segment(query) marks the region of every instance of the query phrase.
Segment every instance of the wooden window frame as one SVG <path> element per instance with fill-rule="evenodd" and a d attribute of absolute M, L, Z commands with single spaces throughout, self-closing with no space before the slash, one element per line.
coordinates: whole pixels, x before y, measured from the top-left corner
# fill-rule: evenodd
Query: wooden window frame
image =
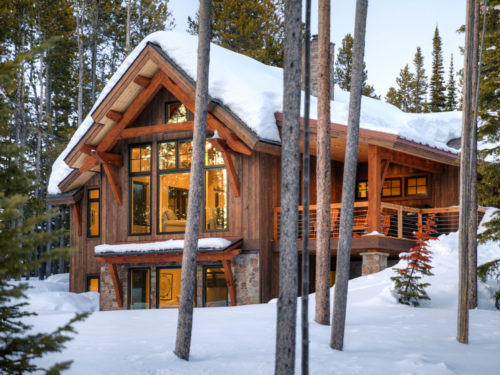
<path fill-rule="evenodd" d="M 87 237 L 90 238 L 99 238 L 100 236 L 101 222 L 101 192 L 100 188 L 96 187 L 94 188 L 88 188 L 87 191 Z M 98 202 L 98 216 L 99 220 L 98 225 L 98 234 L 96 235 L 91 235 L 90 232 L 90 206 L 92 202 Z M 90 198 L 90 192 L 96 190 L 99 192 L 99 198 Z"/>
<path fill-rule="evenodd" d="M 128 145 L 128 183 L 129 188 L 128 201 L 128 236 L 138 236 L 151 235 L 153 227 L 152 223 L 153 195 L 152 184 L 153 186 L 153 178 L 152 174 L 153 168 L 153 156 L 154 152 L 152 143 L 142 143 L 138 144 L 132 144 Z M 139 233 L 132 233 L 132 195 L 133 193 L 132 178 L 138 176 L 150 176 L 150 208 L 149 217 L 150 225 L 149 232 Z M 131 152 L 132 148 L 144 147 L 149 145 L 151 150 L 150 161 L 150 170 L 146 172 L 132 172 L 131 163 L 132 165 Z"/>
<path fill-rule="evenodd" d="M 356 180 L 356 186 L 355 199 L 362 200 L 367 200 L 368 198 L 368 180 Z M 359 197 L 359 184 L 365 182 L 367 187 L 367 196 L 365 197 Z"/>
<path fill-rule="evenodd" d="M 405 179 L 405 196 L 408 197 L 427 197 L 430 195 L 430 191 L 429 182 L 430 180 L 428 175 L 417 175 L 415 176 L 406 176 Z M 413 179 L 417 179 L 419 178 L 425 178 L 426 180 L 426 193 L 424 194 L 409 194 L 408 191 L 408 180 Z M 416 185 L 417 191 L 418 189 L 418 185 Z"/>
<path fill-rule="evenodd" d="M 206 273 L 207 269 L 212 268 L 219 268 L 224 269 L 224 268 L 223 264 L 213 264 L 211 265 L 203 265 L 202 268 L 202 307 L 207 307 L 206 304 Z M 229 297 L 229 288 L 227 285 L 227 281 L 226 284 L 226 307 L 230 306 Z"/>
<path fill-rule="evenodd" d="M 100 279 L 100 275 L 96 274 L 87 274 L 86 279 L 86 291 L 89 292 L 90 290 L 90 285 L 89 281 L 92 279 L 93 279 L 97 278 L 98 282 L 98 291 L 100 294 L 100 285 L 101 287 Z"/>
<path fill-rule="evenodd" d="M 401 177 L 393 177 L 389 178 L 385 178 L 383 182 L 382 181 L 382 186 L 381 197 L 384 198 L 393 198 L 402 197 L 403 195 L 403 182 Z M 396 181 L 394 180 L 399 180 L 400 182 L 400 187 L 399 185 L 400 190 L 400 194 L 398 195 L 383 195 L 383 183 L 386 181 Z M 391 189 L 392 191 L 392 187 L 391 185 Z"/>
<path fill-rule="evenodd" d="M 186 141 L 192 141 L 192 138 L 181 138 L 179 139 L 162 141 L 158 141 L 156 151 L 157 154 L 156 159 L 156 166 L 155 164 L 157 178 L 156 185 L 157 183 L 156 212 L 157 212 L 156 227 L 157 233 L 162 235 L 167 234 L 169 235 L 174 234 L 182 234 L 186 231 L 170 232 L 165 232 L 161 231 L 160 199 L 159 198 L 161 176 L 171 174 L 190 173 L 191 167 L 184 168 L 180 168 L 180 163 L 179 144 Z M 167 169 L 160 169 L 160 158 L 158 154 L 160 148 L 159 145 L 163 143 L 171 143 L 175 142 L 175 168 Z M 223 229 L 206 230 L 206 213 L 205 207 L 206 203 L 205 178 L 206 171 L 213 170 L 218 170 L 227 169 L 223 163 L 218 165 L 209 165 L 211 166 L 204 165 L 202 208 L 202 233 L 219 232 L 225 232 L 229 231 L 229 218 L 227 221 L 227 227 Z M 227 171 L 226 173 L 225 192 L 227 198 L 228 196 L 228 186 Z M 227 208 L 228 218 L 229 216 L 229 199 L 226 199 Z"/>
<path fill-rule="evenodd" d="M 131 309 L 131 275 L 132 271 L 148 270 L 149 272 L 149 305 L 146 309 L 151 309 L 151 299 L 152 301 L 151 294 L 152 287 L 151 282 L 151 275 L 152 277 L 151 267 L 129 267 L 127 270 L 128 277 L 127 284 L 127 309 L 130 310 L 137 310 L 135 309 Z"/>

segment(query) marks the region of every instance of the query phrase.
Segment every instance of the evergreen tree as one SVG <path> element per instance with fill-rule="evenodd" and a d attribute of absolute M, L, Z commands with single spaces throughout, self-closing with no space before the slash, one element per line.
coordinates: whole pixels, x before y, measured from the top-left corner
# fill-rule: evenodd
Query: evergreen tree
<path fill-rule="evenodd" d="M 211 41 L 225 48 L 251 57 L 265 64 L 275 66 L 283 66 L 283 41 L 284 25 L 283 8 L 284 0 L 250 0 L 242 2 L 235 0 L 214 0 L 211 15 Z M 198 15 L 194 19 L 188 16 L 188 32 L 192 34 L 198 34 Z"/>
<path fill-rule="evenodd" d="M 436 233 L 436 227 L 435 214 L 430 214 L 426 219 L 424 224 L 419 225 L 419 230 L 414 235 L 417 241 L 417 246 L 410 249 L 408 253 L 401 254 L 400 258 L 407 262 L 407 267 L 400 269 L 394 268 L 393 270 L 398 274 L 390 279 L 394 281 L 394 287 L 398 296 L 398 300 L 401 304 L 412 305 L 415 307 L 419 305 L 419 300 L 430 300 L 425 290 L 430 284 L 420 282 L 421 275 L 430 276 L 434 275 L 429 271 L 433 268 L 430 264 L 431 258 L 431 253 L 428 247 L 428 240 L 436 238 L 432 236 Z"/>
<path fill-rule="evenodd" d="M 430 112 L 440 112 L 444 111 L 446 102 L 444 78 L 444 70 L 442 52 L 442 43 L 438 28 L 436 25 L 435 33 L 433 39 L 433 50 L 432 54 L 433 58 L 432 67 L 432 73 L 429 86 L 430 90 L 430 100 L 428 105 Z"/>
<path fill-rule="evenodd" d="M 342 41 L 342 46 L 339 50 L 335 64 L 335 71 L 334 76 L 335 82 L 342 90 L 350 91 L 352 72 L 352 60 L 353 54 L 352 50 L 354 41 L 351 34 L 346 34 Z M 363 62 L 363 70 L 362 95 L 378 99 L 381 98 L 375 94 L 375 88 L 367 83 L 367 77 L 368 73 L 366 69 L 366 63 Z"/>
<path fill-rule="evenodd" d="M 424 59 L 420 47 L 418 47 L 413 60 L 415 69 L 414 78 L 412 84 L 411 105 L 410 112 L 420 113 L 425 111 L 426 107 L 426 96 L 428 87 L 427 78 L 425 74 L 424 63 Z"/>
<path fill-rule="evenodd" d="M 479 108 L 478 112 L 480 117 L 479 138 L 490 145 L 479 152 L 482 159 L 488 158 L 488 162 L 480 163 L 479 167 L 480 181 L 478 187 L 478 196 L 480 205 L 492 206 L 500 208 L 500 118 L 498 100 L 498 77 L 500 70 L 500 50 L 497 45 L 500 38 L 500 0 L 490 0 L 487 11 L 486 18 L 479 96 Z M 480 236 L 480 240 L 492 239 L 500 241 L 500 209 L 493 215 L 493 220 L 488 223 L 486 231 Z M 482 8 L 482 15 L 485 9 Z"/>
<path fill-rule="evenodd" d="M 25 158 L 25 150 L 5 137 L 0 137 L 0 367 L 3 374 L 22 374 L 42 371 L 47 374 L 58 374 L 70 366 L 71 361 L 58 363 L 47 369 L 38 366 L 32 362 L 47 353 L 61 351 L 67 341 L 71 339 L 68 333 L 75 333 L 72 324 L 84 318 L 88 314 L 79 314 L 65 325 L 50 333 L 30 333 L 31 327 L 22 321 L 27 317 L 35 314 L 27 312 L 22 308 L 28 303 L 21 301 L 25 298 L 24 291 L 28 288 L 26 284 L 9 283 L 9 279 L 20 277 L 33 268 L 56 257 L 68 254 L 69 249 L 57 249 L 33 262 L 29 261 L 31 254 L 45 244 L 55 241 L 61 234 L 61 230 L 50 232 L 40 230 L 51 215 L 55 215 L 55 212 L 46 212 L 40 216 L 29 211 L 29 202 L 33 194 L 34 185 L 29 171 L 33 169 L 28 160 L 18 161 Z M 15 87 L 12 83 L 17 67 L 18 61 L 0 62 L 0 134 L 5 135 L 8 131 L 9 98 L 7 93 Z M 29 58 L 29 53 L 23 56 Z"/>
<path fill-rule="evenodd" d="M 409 70 L 408 64 L 402 69 L 400 71 L 400 76 L 396 78 L 396 82 L 398 86 L 398 89 L 390 88 L 386 96 L 386 101 L 396 106 L 405 112 L 409 112 L 412 107 L 412 100 L 414 88 L 414 76 Z"/>
<path fill-rule="evenodd" d="M 446 105 L 445 108 L 446 111 L 453 111 L 457 109 L 457 92 L 455 79 L 454 75 L 453 54 L 451 56 L 450 64 L 449 77 L 447 87 Z"/>

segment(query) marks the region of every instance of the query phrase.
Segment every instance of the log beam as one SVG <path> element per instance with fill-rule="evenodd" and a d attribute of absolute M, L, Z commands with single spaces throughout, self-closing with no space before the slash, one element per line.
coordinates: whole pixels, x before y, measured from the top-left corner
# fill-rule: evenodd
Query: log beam
<path fill-rule="evenodd" d="M 148 87 L 151 82 L 151 78 L 146 77 L 141 75 L 137 75 L 134 80 L 133 82 L 138 85 L 145 89 L 146 88 Z"/>
<path fill-rule="evenodd" d="M 122 205 L 122 192 L 117 178 L 111 165 L 107 164 L 108 163 L 103 163 L 102 166 L 104 170 L 116 201 L 118 205 Z"/>
<path fill-rule="evenodd" d="M 108 164 L 116 166 L 123 166 L 123 159 L 122 155 L 105 152 L 98 151 L 95 146 L 85 144 L 80 147 L 80 151 L 86 154 L 91 158 L 95 160 L 100 164 Z"/>
<path fill-rule="evenodd" d="M 230 181 L 230 185 L 236 198 L 240 196 L 240 185 L 238 176 L 234 165 L 232 155 L 231 157 L 232 152 L 228 148 L 226 144 L 222 139 L 213 138 L 209 140 L 214 146 L 217 151 L 221 152 L 228 175 Z"/>
<path fill-rule="evenodd" d="M 421 158 L 417 156 L 413 155 L 406 154 L 401 152 L 384 149 L 381 156 L 384 160 L 385 159 L 391 160 L 391 164 L 392 163 L 413 168 L 423 171 L 432 173 L 437 174 L 442 174 L 444 171 L 444 165 L 440 163 L 426 159 Z"/>
<path fill-rule="evenodd" d="M 109 110 L 105 117 L 107 117 L 111 120 L 117 123 L 120 122 L 123 117 L 123 113 L 121 112 L 116 111 L 112 110 Z"/>
<path fill-rule="evenodd" d="M 122 288 L 117 269 L 117 265 L 115 264 L 108 264 L 108 267 L 110 271 L 112 279 L 112 281 L 115 292 L 117 303 L 119 307 L 123 307 L 123 295 Z"/>
<path fill-rule="evenodd" d="M 367 217 L 368 233 L 375 231 L 382 233 L 380 220 L 381 204 L 381 194 L 380 194 L 382 186 L 381 179 L 382 172 L 381 153 L 381 148 L 370 144 L 368 146 L 368 212 Z"/>
<path fill-rule="evenodd" d="M 186 131 L 193 130 L 193 121 L 189 121 L 185 122 L 165 124 L 161 124 L 149 126 L 144 126 L 124 129 L 120 134 L 120 139 L 125 139 L 137 137 L 145 135 L 176 131 Z"/>
<path fill-rule="evenodd" d="M 236 306 L 236 292 L 235 288 L 233 275 L 231 266 L 231 262 L 228 260 L 222 260 L 226 282 L 228 289 L 230 297 L 231 306 Z"/>
<path fill-rule="evenodd" d="M 381 181 L 379 195 L 381 195 L 382 194 L 383 184 L 387 174 L 388 168 L 390 164 L 391 161 L 387 159 L 382 161 L 382 168 Z"/>
<path fill-rule="evenodd" d="M 169 262 L 175 262 L 182 261 L 182 251 L 177 253 L 172 253 L 154 254 L 148 253 L 129 255 L 111 255 L 94 257 L 97 261 L 108 264 L 142 263 Z M 236 249 L 236 250 L 216 252 L 198 253 L 197 256 L 197 261 L 218 261 L 229 260 L 242 253 L 242 249 Z"/>
<path fill-rule="evenodd" d="M 93 157 L 88 157 L 84 164 L 79 168 L 79 172 L 82 173 L 83 173 L 93 168 L 99 164 L 97 160 Z"/>

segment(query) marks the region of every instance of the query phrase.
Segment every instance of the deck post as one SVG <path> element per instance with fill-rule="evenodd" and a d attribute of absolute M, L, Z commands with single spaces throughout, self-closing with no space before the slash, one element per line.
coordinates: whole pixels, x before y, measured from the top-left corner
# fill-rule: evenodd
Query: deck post
<path fill-rule="evenodd" d="M 397 215 L 398 221 L 398 238 L 403 238 L 403 208 L 401 205 L 398 209 L 398 217 Z"/>
<path fill-rule="evenodd" d="M 375 231 L 382 233 L 380 220 L 381 204 L 381 195 L 382 183 L 381 179 L 382 171 L 382 166 L 381 149 L 380 147 L 368 144 L 368 212 L 367 217 L 368 233 Z"/>
<path fill-rule="evenodd" d="M 233 272 L 232 274 L 231 264 L 230 260 L 224 259 L 222 261 L 224 269 L 224 273 L 226 281 L 226 282 L 229 292 L 231 302 L 231 306 L 236 306 L 236 293 L 234 283 Z"/>

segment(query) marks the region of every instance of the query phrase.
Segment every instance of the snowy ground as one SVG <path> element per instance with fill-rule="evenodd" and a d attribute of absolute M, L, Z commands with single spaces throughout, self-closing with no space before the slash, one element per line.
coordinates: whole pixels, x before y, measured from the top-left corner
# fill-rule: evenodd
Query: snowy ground
<path fill-rule="evenodd" d="M 457 233 L 441 236 L 432 243 L 434 274 L 429 280 L 432 284 L 428 291 L 432 300 L 417 308 L 399 305 L 392 294 L 390 277 L 395 273 L 390 268 L 373 275 L 350 280 L 344 352 L 333 351 L 329 347 L 330 327 L 310 322 L 311 374 L 500 374 L 500 312 L 493 308 L 492 291 L 495 283 L 479 285 L 480 308 L 470 312 L 470 343 L 464 346 L 456 341 L 457 268 Z M 153 374 L 157 375 L 188 374 L 273 374 L 274 367 L 276 304 L 269 304 L 249 306 L 195 309 L 191 357 L 191 361 L 187 362 L 177 359 L 172 352 L 174 346 L 177 317 L 176 309 L 108 312 L 95 312 L 84 322 L 77 324 L 78 334 L 63 353 L 48 356 L 41 361 L 46 364 L 69 359 L 75 360 L 68 374 L 121 374 Z M 57 275 L 44 282 L 29 281 L 34 288 L 29 291 L 30 309 L 39 312 L 39 316 L 28 319 L 37 330 L 48 331 L 69 320 L 75 311 L 96 310 L 98 294 L 94 293 L 74 294 L 67 292 L 67 276 Z M 499 245 L 490 243 L 479 247 L 479 264 L 500 257 Z M 309 316 L 314 317 L 314 295 L 311 295 Z M 300 345 L 297 349 L 297 374 L 300 368 Z"/>

